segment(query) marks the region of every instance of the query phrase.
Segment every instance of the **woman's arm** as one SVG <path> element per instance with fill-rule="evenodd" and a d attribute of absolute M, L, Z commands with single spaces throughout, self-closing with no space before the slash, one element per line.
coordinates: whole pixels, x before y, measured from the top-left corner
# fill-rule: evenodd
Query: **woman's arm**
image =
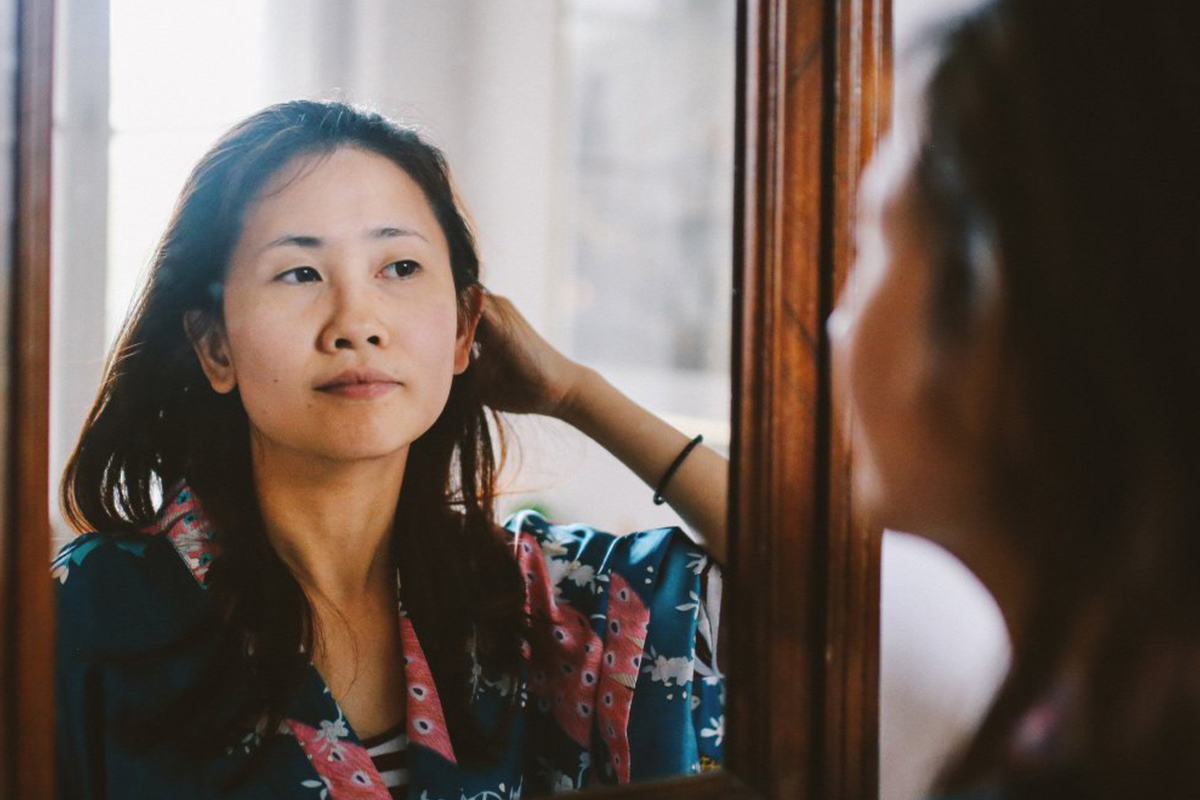
<path fill-rule="evenodd" d="M 576 382 L 574 392 L 559 417 L 592 438 L 620 460 L 652 488 L 656 488 L 666 471 L 689 442 L 689 437 L 624 395 L 594 370 L 583 368 Z M 691 528 L 703 536 L 706 550 L 719 563 L 725 563 L 726 548 L 728 460 L 702 444 L 694 448 L 684 460 L 663 490 L 663 497 Z"/>
<path fill-rule="evenodd" d="M 477 334 L 480 345 L 479 369 L 488 404 L 498 410 L 552 416 L 571 424 L 607 449 L 654 489 L 691 438 L 628 398 L 595 371 L 564 357 L 539 335 L 507 299 L 487 293 Z M 703 537 L 706 549 L 717 562 L 724 563 L 726 551 L 728 460 L 701 444 L 686 457 L 663 491 L 664 498 L 692 529 Z"/>

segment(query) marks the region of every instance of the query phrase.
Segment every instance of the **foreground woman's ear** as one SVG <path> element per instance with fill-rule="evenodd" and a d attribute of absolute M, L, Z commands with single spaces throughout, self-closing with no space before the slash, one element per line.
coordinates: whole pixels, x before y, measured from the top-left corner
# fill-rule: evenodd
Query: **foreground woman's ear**
<path fill-rule="evenodd" d="M 200 312 L 189 311 L 184 314 L 183 323 L 184 329 L 204 372 L 214 391 L 221 394 L 227 394 L 236 387 L 236 376 L 222 325 L 205 324 L 201 320 Z"/>
<path fill-rule="evenodd" d="M 482 314 L 484 299 L 484 288 L 478 284 L 473 284 L 465 289 L 463 295 L 459 301 L 459 314 L 458 335 L 456 340 L 454 374 L 458 375 L 463 373 L 469 364 L 477 326 Z"/>

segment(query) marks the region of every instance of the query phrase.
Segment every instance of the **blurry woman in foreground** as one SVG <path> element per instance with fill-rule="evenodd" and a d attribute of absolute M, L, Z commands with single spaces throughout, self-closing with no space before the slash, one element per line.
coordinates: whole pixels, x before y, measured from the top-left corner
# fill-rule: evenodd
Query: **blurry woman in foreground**
<path fill-rule="evenodd" d="M 900 119 L 868 178 L 855 284 L 829 322 L 839 379 L 854 416 L 858 496 L 878 525 L 917 532 L 950 549 L 978 574 L 999 602 L 1014 643 L 1013 668 L 979 731 L 943 775 L 941 790 L 1009 797 L 1200 797 L 1200 424 L 1200 92 L 1200 12 L 1180 0 L 1150 0 L 1135 6 L 1091 0 L 998 0 L 939 30 L 914 55 L 913 73 L 922 75 L 911 119 Z"/>

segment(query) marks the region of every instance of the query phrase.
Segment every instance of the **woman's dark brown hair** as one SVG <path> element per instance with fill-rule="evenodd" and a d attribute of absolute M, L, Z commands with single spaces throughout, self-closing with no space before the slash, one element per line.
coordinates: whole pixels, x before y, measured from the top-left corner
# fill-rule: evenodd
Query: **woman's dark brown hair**
<path fill-rule="evenodd" d="M 184 315 L 194 311 L 203 330 L 222 325 L 223 288 L 228 260 L 241 232 L 244 212 L 272 177 L 301 157 L 319 158 L 345 146 L 363 149 L 391 159 L 421 187 L 446 237 L 462 325 L 480 300 L 479 264 L 471 231 L 458 207 L 442 154 L 414 132 L 377 114 L 338 102 L 297 101 L 271 106 L 232 128 L 201 160 L 188 179 L 154 259 L 146 284 L 124 325 L 108 363 L 102 387 L 66 469 L 61 492 L 67 518 L 78 528 L 131 537 L 156 518 L 159 493 L 186 479 L 215 525 L 219 553 L 206 580 L 214 602 L 195 634 L 217 635 L 209 670 L 159 716 L 163 729 L 182 730 L 219 748 L 248 727 L 275 731 L 305 676 L 314 643 L 313 615 L 305 593 L 267 541 L 251 470 L 248 418 L 236 391 L 224 396 L 211 390 L 184 330 Z M 489 420 L 472 367 L 454 379 L 445 408 L 430 430 L 413 443 L 398 503 L 393 541 L 403 600 L 429 660 L 458 756 L 468 762 L 486 757 L 495 744 L 473 719 L 469 698 L 470 644 L 474 641 L 482 666 L 498 675 L 515 675 L 524 623 L 524 587 L 515 561 L 496 532 L 493 510 L 495 464 Z M 235 708 L 218 708 L 212 698 L 233 696 Z"/>
<path fill-rule="evenodd" d="M 1200 13 L 1191 0 L 997 0 L 945 27 L 927 41 L 936 58 L 922 97 L 923 138 L 914 176 L 936 252 L 931 332 L 949 348 L 970 314 L 985 251 L 998 272 L 1006 349 L 1002 368 L 1020 400 L 1020 442 L 1010 435 L 1013 420 L 998 420 L 991 463 L 995 511 L 1032 572 L 1026 611 L 1016 627 L 1012 668 L 980 730 L 943 777 L 944 790 L 996 785 L 1013 797 L 1200 797 L 1200 390 Z M 1047 750 L 1033 754 L 1012 745 L 1026 714 L 1049 696 L 1063 708 L 1063 725 Z"/>

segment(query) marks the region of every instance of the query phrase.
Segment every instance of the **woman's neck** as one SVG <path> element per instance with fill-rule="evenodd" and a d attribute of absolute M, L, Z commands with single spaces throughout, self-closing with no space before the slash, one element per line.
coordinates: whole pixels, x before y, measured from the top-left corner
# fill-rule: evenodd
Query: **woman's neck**
<path fill-rule="evenodd" d="M 324 459 L 279 448 L 252 436 L 252 453 L 256 487 L 268 539 L 305 590 L 341 609 L 349 609 L 384 592 L 394 592 L 395 583 L 391 544 L 391 533 L 407 458 L 407 449 L 383 458 L 348 462 Z"/>

